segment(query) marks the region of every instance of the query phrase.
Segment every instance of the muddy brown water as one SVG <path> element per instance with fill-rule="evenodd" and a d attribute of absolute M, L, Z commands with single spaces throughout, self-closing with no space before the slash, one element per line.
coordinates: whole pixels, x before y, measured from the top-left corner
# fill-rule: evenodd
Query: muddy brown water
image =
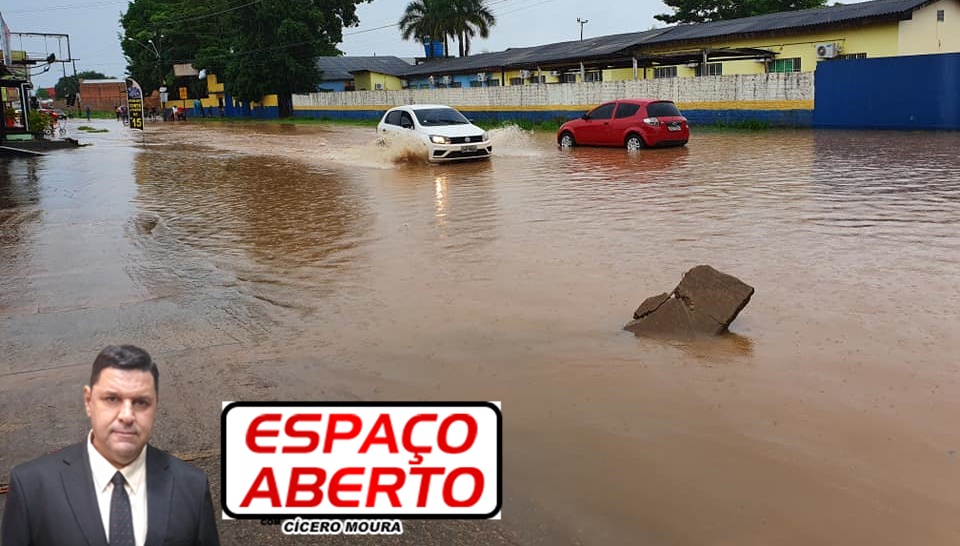
<path fill-rule="evenodd" d="M 552 136 L 509 129 L 494 132 L 495 157 L 489 162 L 428 166 L 409 147 L 376 147 L 369 128 L 268 124 L 149 124 L 145 134 L 131 134 L 113 121 L 93 121 L 110 132 L 79 137 L 91 147 L 0 164 L 0 429 L 0 482 L 11 465 L 76 440 L 86 428 L 79 392 L 96 351 L 109 342 L 137 342 L 158 356 L 162 374 L 159 444 L 175 452 L 217 452 L 219 400 L 501 400 L 505 417 L 505 504 L 502 524 L 515 543 L 652 544 L 960 544 L 960 159 L 960 134 L 832 131 L 694 132 L 688 148 L 663 150 L 557 149 Z M 704 262 L 741 278 L 757 291 L 726 337 L 709 342 L 677 343 L 636 338 L 620 329 L 644 297 L 674 288 L 684 270 Z M 433 544 L 467 539 L 451 531 Z"/>

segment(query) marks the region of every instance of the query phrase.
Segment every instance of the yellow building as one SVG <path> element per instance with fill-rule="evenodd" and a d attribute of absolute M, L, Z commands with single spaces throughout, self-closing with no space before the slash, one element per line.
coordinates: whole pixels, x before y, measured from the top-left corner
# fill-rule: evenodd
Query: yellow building
<path fill-rule="evenodd" d="M 394 74 L 407 80 L 410 87 L 433 87 L 438 81 L 473 81 L 478 72 L 487 74 L 482 85 L 523 85 L 785 72 L 813 72 L 819 62 L 843 59 L 960 52 L 960 0 L 874 0 L 866 2 L 763 15 L 733 20 L 681 25 L 641 32 L 598 37 L 587 39 L 423 63 Z"/>
<path fill-rule="evenodd" d="M 659 77 L 815 71 L 817 63 L 838 59 L 869 58 L 954 52 L 960 51 L 960 0 L 876 0 L 868 2 L 773 14 L 733 20 L 675 27 L 638 45 L 632 55 L 660 64 L 647 70 L 645 77 Z M 749 49 L 771 52 L 770 58 L 729 59 L 724 52 Z"/>

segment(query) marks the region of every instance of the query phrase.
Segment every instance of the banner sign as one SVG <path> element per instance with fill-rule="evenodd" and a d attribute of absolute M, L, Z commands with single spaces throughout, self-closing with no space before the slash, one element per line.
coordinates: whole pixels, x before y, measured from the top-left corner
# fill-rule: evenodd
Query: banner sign
<path fill-rule="evenodd" d="M 13 63 L 11 48 L 11 32 L 7 24 L 0 13 L 0 50 L 2 50 L 3 62 L 6 65 L 12 65 Z"/>
<path fill-rule="evenodd" d="M 129 120 L 129 127 L 135 129 L 144 130 L 143 117 L 143 100 L 141 87 L 136 81 L 131 78 L 127 78 L 127 101 Z"/>
<path fill-rule="evenodd" d="M 223 507 L 226 515 L 239 519 L 343 517 L 417 519 L 499 519 L 502 500 L 502 418 L 499 402 L 396 402 L 388 403 L 226 402 L 221 417 Z"/>

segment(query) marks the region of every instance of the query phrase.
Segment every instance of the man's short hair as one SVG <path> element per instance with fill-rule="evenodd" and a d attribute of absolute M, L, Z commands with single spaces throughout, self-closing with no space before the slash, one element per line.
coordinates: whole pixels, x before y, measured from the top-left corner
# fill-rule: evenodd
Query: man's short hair
<path fill-rule="evenodd" d="M 159 376 L 158 368 L 146 351 L 133 345 L 111 345 L 104 348 L 98 355 L 93 364 L 90 382 L 91 389 L 96 383 L 103 369 L 108 368 L 114 368 L 122 370 L 143 371 L 149 371 L 152 375 L 154 380 L 155 392 L 158 392 Z"/>

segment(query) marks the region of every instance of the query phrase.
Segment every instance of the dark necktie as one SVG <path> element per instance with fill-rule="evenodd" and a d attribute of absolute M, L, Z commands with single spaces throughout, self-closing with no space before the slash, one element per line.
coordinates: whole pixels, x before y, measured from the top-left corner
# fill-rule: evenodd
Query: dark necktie
<path fill-rule="evenodd" d="M 110 546 L 135 546 L 135 541 L 129 497 L 125 489 L 125 479 L 121 472 L 117 471 L 111 481 L 114 485 L 111 499 L 109 543 Z"/>

